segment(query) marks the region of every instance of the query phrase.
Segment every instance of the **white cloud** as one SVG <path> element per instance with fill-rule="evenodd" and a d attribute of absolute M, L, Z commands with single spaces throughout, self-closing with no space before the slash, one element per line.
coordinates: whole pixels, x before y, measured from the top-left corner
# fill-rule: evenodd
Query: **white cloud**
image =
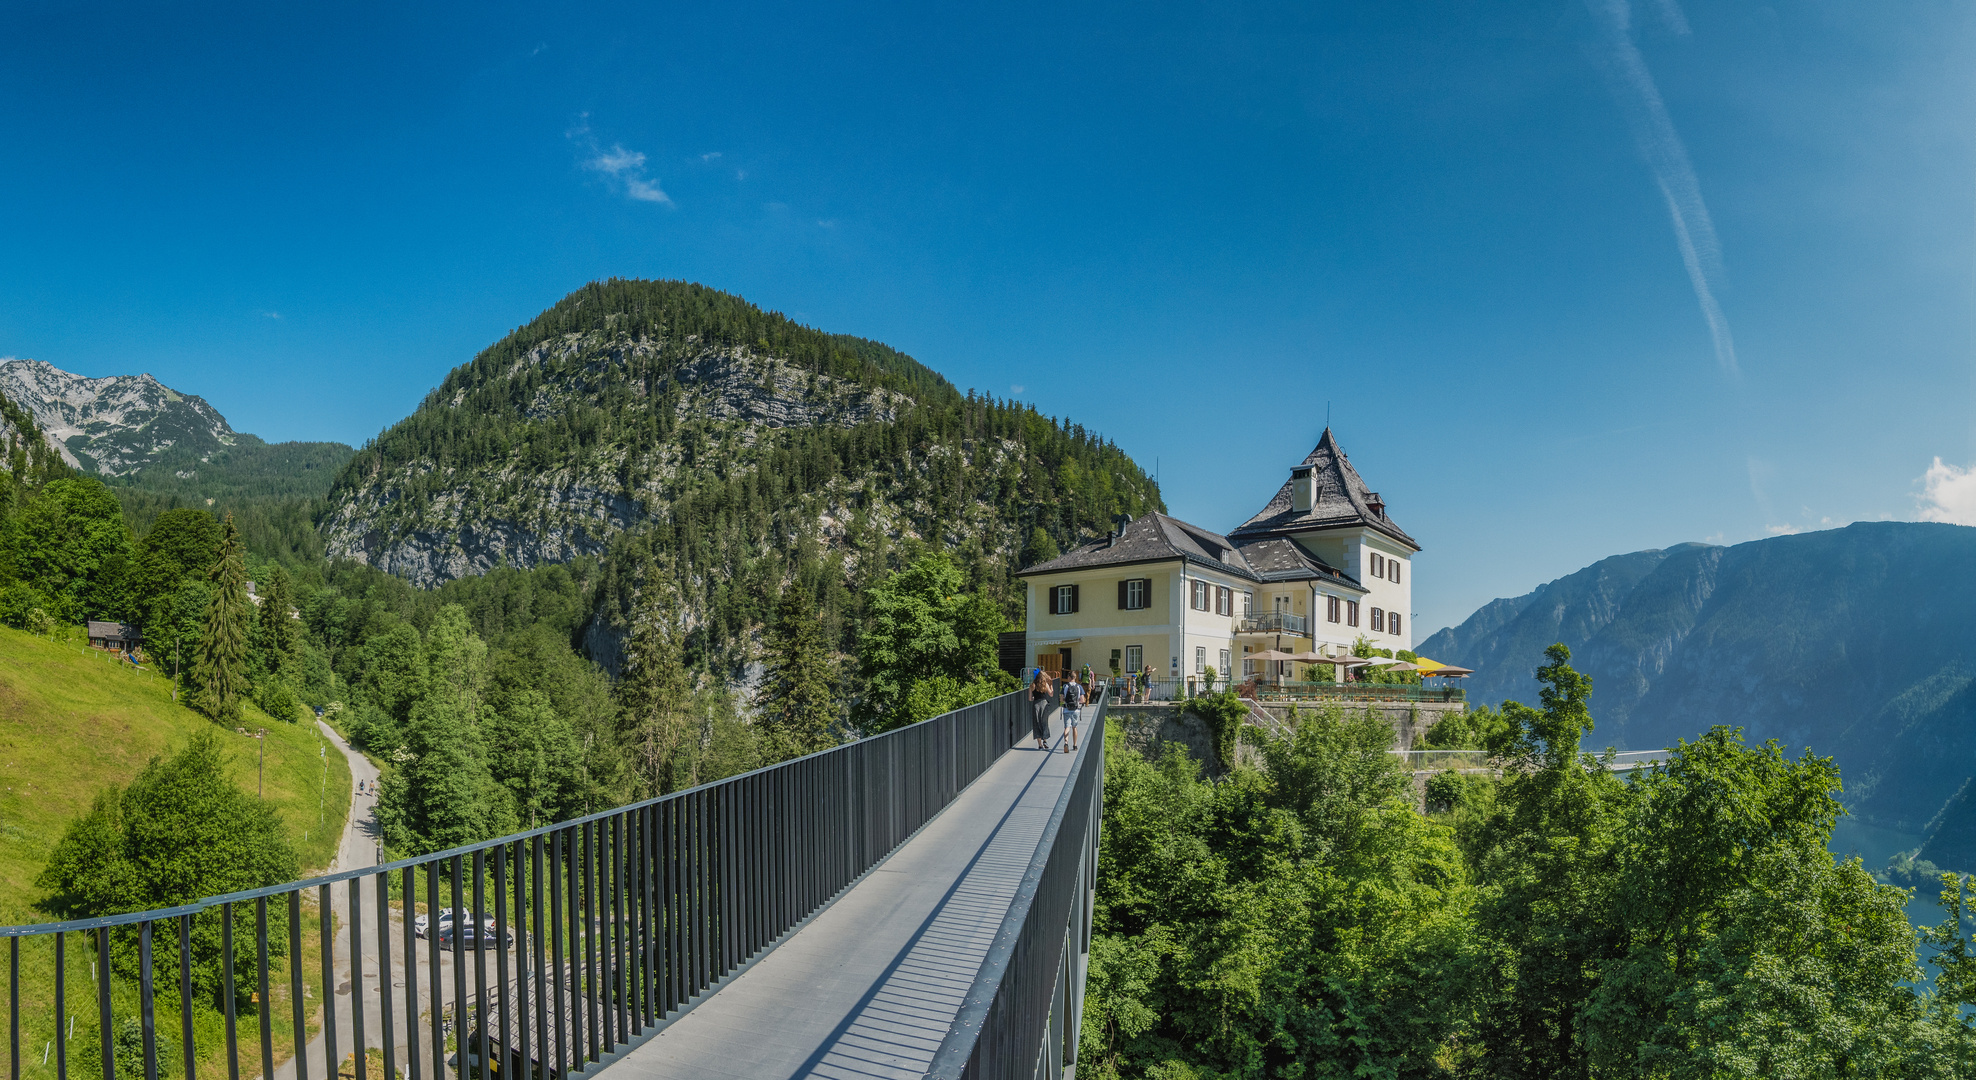
<path fill-rule="evenodd" d="M 721 152 L 709 152 L 700 155 L 700 160 L 704 163 L 710 163 L 721 158 L 723 156 Z"/>
<path fill-rule="evenodd" d="M 284 317 L 277 311 L 265 311 L 261 314 L 268 319 L 280 320 Z"/>
<path fill-rule="evenodd" d="M 1976 525 L 1976 467 L 1964 468 L 1946 464 L 1938 456 L 1921 479 L 1924 489 L 1918 500 L 1921 504 L 1919 514 L 1920 520 Z"/>
<path fill-rule="evenodd" d="M 1587 0 L 1588 7 L 1606 32 L 1611 75 L 1641 151 L 1652 170 L 1666 204 L 1682 258 L 1711 338 L 1720 369 L 1732 376 L 1740 373 L 1731 330 L 1715 295 L 1723 279 L 1720 246 L 1692 164 L 1643 57 L 1632 37 L 1632 15 L 1629 0 Z M 1689 33 L 1685 17 L 1673 0 L 1660 0 L 1661 16 L 1677 34 Z"/>
<path fill-rule="evenodd" d="M 658 181 L 645 174 L 646 154 L 614 143 L 607 149 L 601 148 L 592 134 L 586 113 L 580 116 L 578 124 L 567 131 L 566 137 L 581 147 L 588 156 L 582 163 L 584 168 L 598 173 L 615 185 L 630 199 L 672 206 L 674 202 L 659 185 Z"/>
<path fill-rule="evenodd" d="M 1789 524 L 1765 525 L 1765 531 L 1769 536 L 1795 535 L 1802 531 L 1799 527 Z"/>
<path fill-rule="evenodd" d="M 1025 389 L 1025 386 L 1021 384 L 1012 384 L 1010 389 L 1012 394 L 1019 395 L 1023 393 Z"/>

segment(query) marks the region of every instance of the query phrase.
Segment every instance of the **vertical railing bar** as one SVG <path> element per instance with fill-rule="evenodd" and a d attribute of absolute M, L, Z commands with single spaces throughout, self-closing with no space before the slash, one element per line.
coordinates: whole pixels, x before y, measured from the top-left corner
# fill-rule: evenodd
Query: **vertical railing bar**
<path fill-rule="evenodd" d="M 269 977 L 271 954 L 268 932 L 267 897 L 256 897 L 257 1018 L 261 1045 L 262 1078 L 273 1077 L 273 1063 L 271 993 Z"/>
<path fill-rule="evenodd" d="M 544 936 L 548 929 L 545 924 L 542 893 L 543 885 L 543 836 L 538 835 L 529 840 L 531 910 L 533 925 L 535 1000 L 534 1017 L 536 1032 L 536 1080 L 549 1080 L 551 1046 L 547 1027 Z"/>
<path fill-rule="evenodd" d="M 399 1080 L 396 1056 L 395 1023 L 395 1004 L 391 974 L 390 875 L 389 870 L 376 874 L 376 889 L 379 995 L 381 1008 L 380 1028 L 383 1056 L 384 1080 Z"/>
<path fill-rule="evenodd" d="M 532 939 L 528 916 L 529 841 L 521 840 L 514 844 L 515 856 L 513 874 L 516 975 L 515 986 L 515 1016 L 517 1021 L 521 1080 L 527 1080 L 532 1059 L 531 1016 L 528 952 Z M 503 1061 L 507 1060 L 508 1049 L 504 1046 Z M 504 1040 L 506 1036 L 506 1027 L 504 1023 Z"/>
<path fill-rule="evenodd" d="M 495 1010 L 499 1018 L 498 1039 L 500 1057 L 495 1072 L 504 1073 L 512 1052 L 507 943 L 508 939 L 507 906 L 506 843 L 493 847 L 493 896 L 495 912 L 495 927 L 494 936 L 496 973 L 495 992 Z M 483 1032 L 488 1029 L 483 1001 Z"/>
<path fill-rule="evenodd" d="M 114 1080 L 115 1074 L 110 982 L 110 930 L 106 927 L 99 927 L 97 933 L 97 980 L 99 1023 L 99 1038 L 103 1080 Z M 231 966 L 229 961 L 226 967 L 229 988 L 231 981 Z M 229 1043 L 231 1043 L 231 1011 L 229 1007 Z"/>
<path fill-rule="evenodd" d="M 54 935 L 55 961 L 54 1013 L 57 1037 L 56 1041 L 57 1080 L 67 1080 L 66 1040 L 62 1035 L 66 1021 L 66 933 L 59 931 Z M 188 995 L 181 998 L 181 1013 L 187 1013 L 186 1004 L 189 1000 Z"/>
<path fill-rule="evenodd" d="M 485 906 L 485 848 L 474 850 L 472 857 L 473 895 L 471 915 L 475 946 L 473 953 L 476 998 L 474 1004 L 477 1034 L 476 1052 L 479 1059 L 476 1069 L 477 1080 L 488 1080 L 489 1072 L 488 1027 L 488 994 L 486 974 L 486 947 L 483 914 Z M 463 940 L 462 923 L 456 914 L 455 923 L 456 940 Z"/>
<path fill-rule="evenodd" d="M 675 799 L 662 804 L 664 857 L 664 895 L 668 913 L 666 930 L 668 946 L 666 959 L 667 1009 L 669 1014 L 681 1007 L 685 1001 L 682 958 L 684 949 L 683 922 L 685 908 L 682 883 L 681 800 Z"/>
<path fill-rule="evenodd" d="M 19 938 L 9 938 L 10 963 L 10 991 L 9 1002 L 10 1024 L 10 1056 L 12 1080 L 20 1080 L 20 1013 Z M 146 1027 L 147 1034 L 151 1032 L 150 1008 L 149 949 L 150 923 L 143 924 L 142 984 L 145 997 Z M 147 1045 L 147 1062 L 153 1073 L 146 1080 L 156 1080 L 154 1046 Z"/>
<path fill-rule="evenodd" d="M 570 970 L 565 961 L 562 874 L 562 856 L 563 838 L 567 830 L 550 833 L 546 838 L 547 872 L 543 888 L 547 889 L 550 912 L 548 933 L 553 967 L 552 990 L 553 1000 L 551 1033 L 554 1039 L 553 1057 L 550 1063 L 558 1076 L 567 1075 L 569 1027 L 565 1019 L 565 990 L 570 978 Z"/>
<path fill-rule="evenodd" d="M 140 970 L 139 977 L 141 1030 L 145 1080 L 157 1080 L 159 1069 L 156 1022 L 153 950 L 154 922 L 147 920 L 139 925 Z M 16 947 L 13 953 L 16 992 L 18 988 L 18 938 L 11 940 Z M 15 1074 L 18 1078 L 18 1060 L 15 1060 Z M 16 1023 L 15 1042 L 18 1043 L 18 1028 Z"/>
<path fill-rule="evenodd" d="M 192 999 L 192 971 L 191 930 L 193 914 L 179 916 L 180 978 L 180 1004 L 182 1047 L 185 1064 L 184 1077 L 196 1076 L 193 1015 L 189 1006 Z"/>
<path fill-rule="evenodd" d="M 362 914 L 363 905 L 359 878 L 350 878 L 347 887 L 349 918 L 350 969 L 352 1036 L 355 1080 L 366 1080 L 368 1073 L 363 961 Z M 397 1080 L 393 1076 L 381 1080 Z"/>
<path fill-rule="evenodd" d="M 232 902 L 221 905 L 222 931 L 222 963 L 225 1010 L 226 1051 L 229 1080 L 239 1080 L 237 1028 L 237 992 L 234 968 Z"/>
<path fill-rule="evenodd" d="M 629 1040 L 626 982 L 629 972 L 625 946 L 627 915 L 624 904 L 625 869 L 622 825 L 626 820 L 622 814 L 610 818 L 609 836 L 610 874 L 611 931 L 610 936 L 614 973 L 609 985 L 616 999 L 615 1012 L 617 1023 L 613 1048 Z"/>
<path fill-rule="evenodd" d="M 340 1069 L 337 1038 L 336 991 L 334 980 L 334 920 L 332 886 L 324 883 L 319 890 L 319 925 L 321 941 L 321 957 L 324 1019 L 322 1028 L 325 1044 L 324 1071 L 326 1080 L 337 1080 Z"/>
<path fill-rule="evenodd" d="M 659 874 L 656 843 L 657 807 L 648 805 L 641 811 L 642 867 L 641 882 L 645 891 L 642 945 L 645 956 L 645 966 L 643 972 L 646 1014 L 649 1022 L 656 1023 L 664 1017 L 659 990 L 661 933 L 662 919 L 658 902 L 657 882 Z"/>
<path fill-rule="evenodd" d="M 288 966 L 290 977 L 291 1015 L 294 1044 L 293 1061 L 295 1065 L 294 1080 L 307 1080 L 307 1043 L 306 1014 L 304 1004 L 304 978 L 302 970 L 302 938 L 301 889 L 288 892 Z"/>
<path fill-rule="evenodd" d="M 580 830 L 581 852 L 578 875 L 580 880 L 582 931 L 582 946 L 585 980 L 584 1006 L 587 1023 L 586 1059 L 592 1061 L 600 1060 L 600 1020 L 598 999 L 596 889 L 596 838 L 594 823 L 584 823 Z"/>
<path fill-rule="evenodd" d="M 454 1020 L 455 1072 L 460 1080 L 465 1080 L 468 1074 L 466 985 L 462 927 L 471 913 L 466 912 L 462 877 L 465 865 L 460 855 L 454 855 L 450 861 L 452 906 L 451 930 L 454 998 L 453 1004 Z"/>
<path fill-rule="evenodd" d="M 404 995 L 406 1039 L 406 1052 L 409 1080 L 422 1080 L 422 1056 L 419 1045 L 420 1035 L 418 998 L 419 988 L 416 925 L 417 886 L 415 867 L 407 866 L 401 869 L 401 908 L 400 912 L 403 953 L 402 964 L 406 978 Z"/>
<path fill-rule="evenodd" d="M 437 861 L 430 861 L 421 866 L 426 877 L 427 917 L 426 951 L 432 1003 L 430 1013 L 431 1057 L 431 1072 L 433 1080 L 445 1080 L 445 1037 L 446 999 L 442 962 L 442 951 L 438 942 L 441 899 Z"/>

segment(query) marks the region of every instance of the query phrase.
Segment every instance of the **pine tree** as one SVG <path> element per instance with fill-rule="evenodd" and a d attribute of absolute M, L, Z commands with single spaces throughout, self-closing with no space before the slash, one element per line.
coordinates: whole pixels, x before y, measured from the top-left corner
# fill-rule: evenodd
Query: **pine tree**
<path fill-rule="evenodd" d="M 769 753 L 778 761 L 826 749 L 836 741 L 831 728 L 839 713 L 833 690 L 834 677 L 817 606 L 808 588 L 797 582 L 784 591 L 766 640 L 769 656 L 760 705 L 760 717 L 769 737 Z"/>
<path fill-rule="evenodd" d="M 683 662 L 671 589 L 654 584 L 650 573 L 628 638 L 622 680 L 618 687 L 625 733 L 639 778 L 649 794 L 661 795 L 695 782 L 684 752 L 695 726 L 691 680 Z"/>
<path fill-rule="evenodd" d="M 275 566 L 268 571 L 261 606 L 256 617 L 255 640 L 261 651 L 267 672 L 271 675 L 280 675 L 284 666 L 294 655 L 298 646 L 299 623 L 288 616 L 293 603 L 290 579 L 282 568 Z"/>
<path fill-rule="evenodd" d="M 247 596 L 243 546 L 230 513 L 223 522 L 218 558 L 209 575 L 212 591 L 195 666 L 195 680 L 199 687 L 198 707 L 217 722 L 231 724 L 239 718 L 240 700 L 247 691 L 246 656 L 252 605 Z"/>

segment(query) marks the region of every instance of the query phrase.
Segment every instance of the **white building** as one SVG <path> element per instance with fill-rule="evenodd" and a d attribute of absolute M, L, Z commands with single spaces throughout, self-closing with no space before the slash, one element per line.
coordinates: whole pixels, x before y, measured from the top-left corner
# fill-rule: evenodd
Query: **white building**
<path fill-rule="evenodd" d="M 1259 513 L 1225 536 L 1156 512 L 1127 522 L 1112 536 L 1019 572 L 1028 584 L 1027 652 L 1036 665 L 1067 671 L 1088 663 L 1097 671 L 1131 671 L 1149 663 L 1162 678 L 1203 675 L 1210 666 L 1220 673 L 1281 675 L 1243 656 L 1267 650 L 1342 655 L 1362 636 L 1379 649 L 1411 648 L 1411 559 L 1421 548 L 1388 517 L 1383 500 L 1363 482 L 1327 428 L 1316 447 Z"/>

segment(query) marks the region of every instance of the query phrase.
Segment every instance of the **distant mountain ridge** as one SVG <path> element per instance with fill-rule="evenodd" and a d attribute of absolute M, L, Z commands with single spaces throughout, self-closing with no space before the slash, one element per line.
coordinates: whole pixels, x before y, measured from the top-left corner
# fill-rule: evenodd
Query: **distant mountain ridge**
<path fill-rule="evenodd" d="M 71 466 L 107 477 L 125 476 L 142 469 L 170 450 L 203 452 L 233 445 L 237 436 L 225 419 L 205 399 L 173 390 L 147 374 L 90 378 L 64 371 L 43 361 L 16 359 L 0 363 L 0 392 L 29 412 L 50 441 Z"/>
<path fill-rule="evenodd" d="M 1595 729 L 1587 744 L 1632 749 L 1662 748 L 1718 723 L 1740 726 L 1754 742 L 1776 737 L 1788 749 L 1834 756 L 1844 773 L 1848 809 L 1869 824 L 1945 844 L 1954 801 L 1976 769 L 1976 528 L 1936 523 L 1876 522 L 1725 547 L 1693 544 L 1611 557 L 1518 598 L 1487 604 L 1462 625 L 1432 634 L 1418 648 L 1432 659 L 1478 669 L 1469 682 L 1472 701 L 1537 700 L 1533 675 L 1546 645 L 1560 641 L 1573 648 L 1573 666 L 1593 676 Z M 1976 823 L 1976 798 L 1964 798 L 1962 815 Z"/>

